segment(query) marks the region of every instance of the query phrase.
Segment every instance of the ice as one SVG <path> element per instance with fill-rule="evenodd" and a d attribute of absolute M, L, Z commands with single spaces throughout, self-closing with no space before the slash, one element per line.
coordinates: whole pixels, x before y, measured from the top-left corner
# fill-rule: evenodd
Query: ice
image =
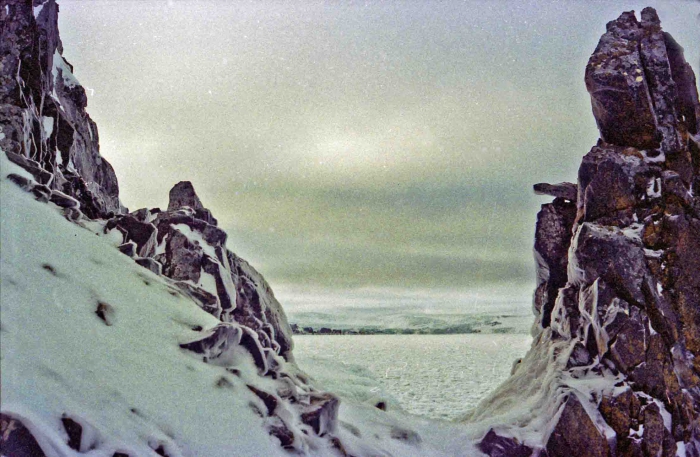
<path fill-rule="evenodd" d="M 58 50 L 56 50 L 53 58 L 53 62 L 52 75 L 55 82 L 58 77 L 59 69 L 65 86 L 71 88 L 79 85 L 79 83 L 66 63 L 61 55 Z M 58 99 L 57 95 L 55 98 Z"/>
<path fill-rule="evenodd" d="M 54 123 L 54 118 L 52 117 L 46 116 L 42 116 L 43 137 L 44 139 L 48 139 L 51 135 L 53 133 Z"/>
<path fill-rule="evenodd" d="M 173 224 L 172 227 L 176 230 L 183 234 L 191 242 L 200 246 L 207 255 L 213 259 L 217 259 L 216 253 L 214 248 L 205 241 L 200 232 L 194 231 L 186 224 Z"/>

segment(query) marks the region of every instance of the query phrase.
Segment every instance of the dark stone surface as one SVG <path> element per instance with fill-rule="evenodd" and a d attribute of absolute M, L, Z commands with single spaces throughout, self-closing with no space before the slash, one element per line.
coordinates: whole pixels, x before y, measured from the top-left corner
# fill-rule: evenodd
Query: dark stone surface
<path fill-rule="evenodd" d="M 233 347 L 239 345 L 241 341 L 242 332 L 240 327 L 234 324 L 221 323 L 212 329 L 207 331 L 204 336 L 192 342 L 180 344 L 181 348 L 203 355 L 207 361 L 214 361 L 229 351 Z"/>
<path fill-rule="evenodd" d="M 301 416 L 302 422 L 312 427 L 315 433 L 321 436 L 331 433 L 335 433 L 337 428 L 338 414 L 340 403 L 339 399 L 330 393 L 312 395 L 311 404 L 305 412 Z"/>
<path fill-rule="evenodd" d="M 189 207 L 193 210 L 200 210 L 205 209 L 197 195 L 191 182 L 187 181 L 181 181 L 174 186 L 170 191 L 169 196 L 169 203 L 167 211 L 175 211 L 180 209 L 185 206 Z"/>
<path fill-rule="evenodd" d="M 576 205 L 561 198 L 556 198 L 553 203 L 542 205 L 541 209 L 537 216 L 537 223 L 535 233 L 535 243 L 534 248 L 537 267 L 538 288 L 535 296 L 534 307 L 541 315 L 540 325 L 544 328 L 549 326 L 551 319 L 551 315 L 559 289 L 565 286 L 567 279 L 568 249 L 572 233 L 572 229 L 576 215 Z"/>
<path fill-rule="evenodd" d="M 269 416 L 273 415 L 275 411 L 280 400 L 274 395 L 263 391 L 252 385 L 247 384 L 248 389 L 252 392 L 259 398 L 263 401 L 267 410 L 267 415 Z"/>
<path fill-rule="evenodd" d="M 68 436 L 68 446 L 76 451 L 80 451 L 83 427 L 80 424 L 69 417 L 62 417 L 61 421 L 65 431 Z"/>
<path fill-rule="evenodd" d="M 126 215 L 118 215 L 108 221 L 105 227 L 105 231 L 117 229 L 124 234 L 124 242 L 132 241 L 136 243 L 137 247 L 137 255 L 144 257 L 150 257 L 154 255 L 156 244 L 156 229 L 153 224 L 141 221 L 133 215 L 128 214 Z"/>
<path fill-rule="evenodd" d="M 3 26 L 0 32 L 0 122 L 3 135 L 0 145 L 10 159 L 32 173 L 39 182 L 61 191 L 80 202 L 82 212 L 90 218 L 100 218 L 125 211 L 118 199 L 118 186 L 116 176 L 110 164 L 99 155 L 99 138 L 96 126 L 85 111 L 87 100 L 84 89 L 69 76 L 72 67 L 61 57 L 62 47 L 58 31 L 58 7 L 54 0 L 46 0 L 38 17 L 34 17 L 31 2 L 16 0 L 8 0 L 2 10 Z M 44 118 L 54 126 L 49 132 L 43 129 Z"/>
<path fill-rule="evenodd" d="M 153 273 L 157 275 L 161 275 L 162 271 L 162 265 L 157 261 L 151 258 L 140 257 L 142 258 L 136 258 L 135 261 L 137 264 L 147 269 Z"/>
<path fill-rule="evenodd" d="M 539 183 L 534 185 L 533 189 L 536 195 L 548 195 L 557 198 L 562 198 L 571 202 L 577 202 L 578 185 L 573 183 L 564 182 L 559 184 Z"/>
<path fill-rule="evenodd" d="M 653 149 L 659 146 L 653 106 L 641 57 L 639 52 L 642 29 L 632 12 L 625 12 L 616 20 L 608 23 L 606 32 L 601 38 L 587 65 L 585 75 L 586 87 L 590 95 L 594 115 L 603 140 L 612 144 L 636 147 L 640 149 Z"/>
<path fill-rule="evenodd" d="M 559 420 L 547 442 L 546 449 L 549 457 L 611 457 L 610 450 L 606 438 L 601 434 L 575 394 L 570 394 L 562 407 L 563 409 Z"/>
<path fill-rule="evenodd" d="M 0 452 L 3 456 L 12 457 L 44 457 L 46 455 L 29 429 L 18 419 L 6 413 L 0 413 Z"/>
<path fill-rule="evenodd" d="M 479 450 L 490 457 L 530 457 L 534 450 L 521 443 L 515 438 L 499 436 L 492 428 L 478 444 Z"/>
<path fill-rule="evenodd" d="M 632 222 L 633 207 L 641 203 L 646 204 L 650 198 L 646 190 L 651 186 L 652 191 L 657 190 L 653 187 L 658 184 L 652 181 L 659 176 L 642 160 L 640 152 L 634 149 L 607 145 L 593 146 L 589 153 L 585 156 L 579 169 L 578 180 L 580 191 L 578 195 L 578 205 L 581 221 L 595 221 L 610 225 L 616 225 L 614 221 L 621 220 L 627 225 Z"/>

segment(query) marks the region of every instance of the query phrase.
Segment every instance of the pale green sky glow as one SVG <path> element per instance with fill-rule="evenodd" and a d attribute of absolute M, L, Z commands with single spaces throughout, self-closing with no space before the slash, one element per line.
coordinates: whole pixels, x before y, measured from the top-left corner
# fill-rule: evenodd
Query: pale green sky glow
<path fill-rule="evenodd" d="M 656 6 L 664 26 L 683 46 L 697 74 L 700 57 L 700 3 L 693 1 L 556 1 L 256 2 L 204 0 L 83 1 L 62 0 L 60 24 L 66 55 L 89 94 L 88 110 L 99 126 L 102 151 L 118 172 L 123 202 L 130 208 L 166 206 L 168 189 L 179 180 L 191 180 L 201 197 L 230 235 L 229 248 L 255 264 L 272 284 L 308 284 L 324 286 L 466 287 L 495 282 L 533 281 L 531 243 L 537 207 L 546 200 L 530 194 L 533 182 L 574 180 L 579 160 L 598 139 L 583 81 L 584 66 L 607 22 L 625 10 Z"/>

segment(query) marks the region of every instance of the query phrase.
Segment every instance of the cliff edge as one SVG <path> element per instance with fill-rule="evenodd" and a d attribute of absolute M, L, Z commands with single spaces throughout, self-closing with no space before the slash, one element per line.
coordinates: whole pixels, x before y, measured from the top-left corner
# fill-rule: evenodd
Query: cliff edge
<path fill-rule="evenodd" d="M 515 365 L 513 375 L 466 420 L 490 425 L 479 448 L 490 457 L 544 455 L 551 457 L 700 456 L 700 196 L 700 105 L 695 77 L 683 54 L 683 48 L 662 28 L 655 9 L 644 8 L 639 21 L 633 12 L 626 12 L 608 25 L 586 67 L 585 80 L 601 139 L 582 160 L 577 183 L 535 184 L 536 193 L 554 196 L 554 202 L 543 205 L 537 217 L 534 251 L 539 282 L 534 295 L 534 343 L 529 353 Z"/>

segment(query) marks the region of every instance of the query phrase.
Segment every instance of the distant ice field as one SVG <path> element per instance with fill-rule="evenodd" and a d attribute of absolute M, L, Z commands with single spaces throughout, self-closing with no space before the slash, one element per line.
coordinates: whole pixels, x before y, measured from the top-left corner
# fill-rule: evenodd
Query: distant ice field
<path fill-rule="evenodd" d="M 435 334 L 478 333 L 507 333 L 528 334 L 533 321 L 531 301 L 534 284 L 506 284 L 477 287 L 467 290 L 395 289 L 385 288 L 341 290 L 322 290 L 276 287 L 276 295 L 284 307 L 290 322 L 301 327 L 310 327 L 317 331 L 323 327 L 347 331 L 351 330 L 370 333 L 412 333 Z"/>
<path fill-rule="evenodd" d="M 531 345 L 531 338 L 524 334 L 495 334 L 418 335 L 295 335 L 295 356 L 300 367 L 328 389 L 353 400 L 363 402 L 387 401 L 390 408 L 398 405 L 407 412 L 432 418 L 448 420 L 456 419 L 477 406 L 478 402 L 508 377 L 514 360 L 524 355 Z"/>

